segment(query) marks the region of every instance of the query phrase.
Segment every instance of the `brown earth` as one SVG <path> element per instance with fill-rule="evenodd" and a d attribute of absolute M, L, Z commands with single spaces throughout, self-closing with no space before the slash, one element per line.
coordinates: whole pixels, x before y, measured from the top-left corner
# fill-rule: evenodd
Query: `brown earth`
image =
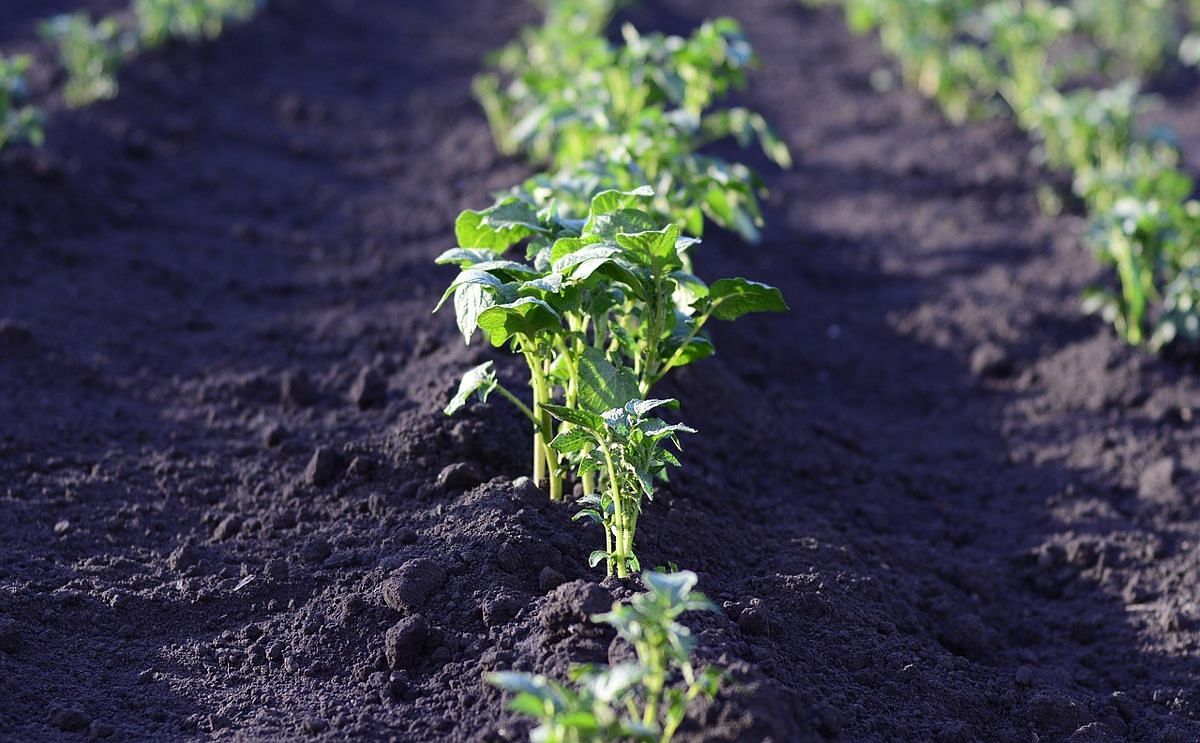
<path fill-rule="evenodd" d="M 620 648 L 583 618 L 636 588 L 605 581 L 584 563 L 598 536 L 514 478 L 523 474 L 526 432 L 514 410 L 475 405 L 453 420 L 439 413 L 463 369 L 491 357 L 519 387 L 518 365 L 479 345 L 463 346 L 450 317 L 428 314 L 449 275 L 430 261 L 451 243 L 453 216 L 524 176 L 525 166 L 498 157 L 468 87 L 484 55 L 536 17 L 526 4 L 484 1 L 276 0 L 261 18 L 215 43 L 143 56 L 125 72 L 119 99 L 73 113 L 54 106 L 46 149 L 0 154 L 0 739 L 382 737 L 420 741 L 521 739 L 525 727 L 480 680 L 484 670 L 514 668 L 561 675 L 571 661 L 602 660 Z M 1193 369 L 1125 348 L 1101 322 L 1078 314 L 1081 288 L 1105 277 L 1080 244 L 1081 218 L 1040 216 L 1026 141 L 1001 122 L 953 128 L 909 92 L 875 93 L 868 77 L 885 62 L 871 39 L 849 37 L 837 13 L 808 11 L 790 0 L 648 0 L 629 16 L 643 29 L 687 30 L 709 15 L 735 14 L 764 59 L 743 101 L 763 110 L 791 144 L 799 164 L 787 174 L 760 165 L 771 187 L 765 243 L 752 248 L 714 230 L 699 251 L 700 274 L 758 277 L 781 286 L 793 312 L 717 329 L 718 357 L 681 371 L 669 387 L 700 434 L 687 441 L 685 469 L 647 510 L 639 534 L 643 563 L 691 568 L 724 612 L 691 617 L 704 656 L 734 670 L 718 702 L 698 708 L 685 740 L 1198 741 L 1200 623 L 1197 386 Z M 18 2 L 0 21 L 0 47 L 38 52 L 37 90 L 54 76 L 32 26 L 39 3 Z M 1167 103 L 1170 121 L 1195 121 L 1195 96 L 1185 91 Z"/>

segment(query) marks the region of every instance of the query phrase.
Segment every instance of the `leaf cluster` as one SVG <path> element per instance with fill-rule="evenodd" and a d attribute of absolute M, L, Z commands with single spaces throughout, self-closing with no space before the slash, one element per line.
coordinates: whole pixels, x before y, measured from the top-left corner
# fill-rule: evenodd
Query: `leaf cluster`
<path fill-rule="evenodd" d="M 688 702 L 698 697 L 714 697 L 722 675 L 718 669 L 710 667 L 697 671 L 691 662 L 695 641 L 688 628 L 677 620 L 687 611 L 716 609 L 704 596 L 693 590 L 697 580 L 695 573 L 684 571 L 671 574 L 648 572 L 641 577 L 648 591 L 635 595 L 627 604 L 616 603 L 610 612 L 592 617 L 593 621 L 608 624 L 616 629 L 619 636 L 633 647 L 637 659 L 610 666 L 583 665 L 572 668 L 570 684 L 561 684 L 541 676 L 515 672 L 487 673 L 486 682 L 515 694 L 509 709 L 534 717 L 540 723 L 530 736 L 537 743 L 577 743 L 625 740 L 669 742 L 684 719 Z"/>
<path fill-rule="evenodd" d="M 645 34 L 626 23 L 620 45 L 610 42 L 604 32 L 614 10 L 612 2 L 554 2 L 542 26 L 529 29 L 493 57 L 491 71 L 476 78 L 474 90 L 486 112 L 500 150 L 508 154 L 523 153 L 534 162 L 550 166 L 550 171 L 513 190 L 538 207 L 552 198 L 569 213 L 580 213 L 594 195 L 604 190 L 630 190 L 648 183 L 656 193 L 650 209 L 665 220 L 674 221 L 691 234 L 702 235 L 705 217 L 756 242 L 762 222 L 758 196 L 764 190 L 760 179 L 745 165 L 700 152 L 709 143 L 732 138 L 745 148 L 757 143 L 772 161 L 787 168 L 791 155 L 760 114 L 744 108 L 712 108 L 729 91 L 742 87 L 755 57 L 737 22 L 726 18 L 706 22 L 689 37 Z"/>
<path fill-rule="evenodd" d="M 231 23 L 247 20 L 261 8 L 265 0 L 133 0 L 130 14 L 116 13 L 94 21 L 86 11 L 61 15 L 44 22 L 40 27 L 43 37 L 57 45 L 59 60 L 67 75 L 62 97 L 69 106 L 80 107 L 115 97 L 119 88 L 117 77 L 123 64 L 148 49 L 157 48 L 173 38 L 191 42 L 215 38 Z M 132 22 L 124 21 L 128 14 Z"/>
<path fill-rule="evenodd" d="M 457 266 L 460 272 L 445 291 L 435 311 L 452 301 L 459 329 L 468 344 L 478 331 L 495 347 L 506 347 L 525 360 L 530 372 L 533 405 L 526 405 L 498 382 L 488 363 L 467 372 L 446 412 L 452 415 L 475 396 L 483 400 L 496 391 L 518 406 L 534 426 L 534 480 L 549 480 L 551 498 L 561 498 L 564 469 L 576 472 L 604 517 L 609 570 L 624 576 L 631 563 L 636 516 L 641 497 L 652 495 L 652 477 L 662 471 L 639 447 L 641 440 L 617 442 L 605 416 L 615 425 L 623 410 L 649 412 L 641 402 L 670 371 L 712 355 L 715 349 L 705 329 L 712 319 L 731 321 L 751 312 L 779 312 L 788 309 L 778 289 L 742 278 L 725 278 L 709 284 L 688 270 L 687 255 L 699 243 L 645 209 L 653 191 L 646 187 L 630 191 L 604 191 L 593 197 L 585 214 L 579 219 L 564 218 L 552 205 L 540 208 L 512 196 L 487 209 L 462 213 L 455 224 L 459 246 L 440 255 L 437 262 Z M 596 481 L 609 483 L 598 495 Z M 615 458 L 611 468 L 602 458 L 606 456 Z M 636 432 L 642 421 L 627 423 Z M 523 256 L 510 254 L 523 246 Z M 586 433 L 600 437 L 585 442 Z"/>
<path fill-rule="evenodd" d="M 26 143 L 40 145 L 44 138 L 42 113 L 35 107 L 27 103 L 28 92 L 24 75 L 30 66 L 30 57 L 23 55 L 11 57 L 0 56 L 0 151 L 11 144 Z"/>
<path fill-rule="evenodd" d="M 1179 4 L 1162 0 L 1079 0 L 1068 4 L 1039 0 L 931 0 L 916 4 L 893 0 L 836 0 L 845 6 L 850 24 L 860 31 L 877 29 L 886 48 L 899 59 L 906 78 L 925 95 L 938 101 L 953 120 L 1007 109 L 1038 143 L 1041 160 L 1047 167 L 1071 171 L 1073 191 L 1091 213 L 1090 243 L 1100 262 L 1114 268 L 1116 288 L 1102 287 L 1087 291 L 1083 309 L 1103 315 L 1126 341 L 1156 349 L 1191 336 L 1180 330 L 1200 324 L 1186 315 L 1200 311 L 1190 300 L 1192 267 L 1200 262 L 1197 216 L 1200 208 L 1192 198 L 1195 183 L 1182 167 L 1174 136 L 1160 128 L 1148 132 L 1138 125 L 1139 117 L 1153 103 L 1136 82 L 1169 61 L 1171 51 L 1185 36 Z M 1104 81 L 1109 74 L 1128 77 L 1112 84 Z M 1200 2 L 1189 8 L 1196 16 Z"/>

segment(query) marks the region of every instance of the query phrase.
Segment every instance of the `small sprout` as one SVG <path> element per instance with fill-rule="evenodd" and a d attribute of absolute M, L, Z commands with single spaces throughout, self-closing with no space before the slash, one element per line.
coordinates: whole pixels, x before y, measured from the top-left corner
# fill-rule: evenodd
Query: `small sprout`
<path fill-rule="evenodd" d="M 40 111 L 27 103 L 27 90 L 25 76 L 31 62 L 29 56 L 22 55 L 13 57 L 0 56 L 0 151 L 11 144 L 26 143 L 39 147 L 43 142 L 43 117 Z"/>
<path fill-rule="evenodd" d="M 530 738 L 541 743 L 580 743 L 584 741 L 640 741 L 669 743 L 686 717 L 688 703 L 699 697 L 714 698 L 723 674 L 713 666 L 697 670 L 692 660 L 696 642 L 689 629 L 677 620 L 687 611 L 715 611 L 715 607 L 704 595 L 693 591 L 698 578 L 690 570 L 668 574 L 644 572 L 641 579 L 648 590 L 633 596 L 627 604 L 616 603 L 610 612 L 593 616 L 592 621 L 610 625 L 634 649 L 637 659 L 610 666 L 582 665 L 571 668 L 569 684 L 558 683 L 542 676 L 509 671 L 484 675 L 487 682 L 515 695 L 509 705 L 510 709 L 535 718 L 539 723 Z"/>
<path fill-rule="evenodd" d="M 44 37 L 58 45 L 59 58 L 68 75 L 62 98 L 72 107 L 80 107 L 115 97 L 118 90 L 117 75 L 125 58 L 136 50 L 136 40 L 124 33 L 115 18 L 105 18 L 93 23 L 86 12 L 58 16 L 44 23 L 41 28 Z"/>
<path fill-rule="evenodd" d="M 643 498 L 653 499 L 655 479 L 663 476 L 668 466 L 681 466 L 678 458 L 665 445 L 669 443 L 678 451 L 680 447 L 678 437 L 682 433 L 695 433 L 694 429 L 682 424 L 670 424 L 649 414 L 661 407 L 679 407 L 676 400 L 634 400 L 623 406 L 597 414 L 554 405 L 545 406 L 551 415 L 570 425 L 551 442 L 551 448 L 563 454 L 580 454 L 579 471 L 601 473 L 607 486 L 599 493 L 586 496 L 579 502 L 584 506 L 574 519 L 587 518 L 604 528 L 606 547 L 604 551 L 593 552 L 589 561 L 593 566 L 604 560 L 609 573 L 624 578 L 631 571 L 639 571 L 639 563 L 634 551 L 634 540 Z"/>

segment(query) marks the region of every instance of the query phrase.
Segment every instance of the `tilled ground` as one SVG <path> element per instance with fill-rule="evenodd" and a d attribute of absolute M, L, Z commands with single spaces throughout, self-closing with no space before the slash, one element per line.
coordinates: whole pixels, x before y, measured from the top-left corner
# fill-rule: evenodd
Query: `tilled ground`
<path fill-rule="evenodd" d="M 526 174 L 524 166 L 498 158 L 468 86 L 484 55 L 536 17 L 530 5 L 499 1 L 276 0 L 262 18 L 213 44 L 147 56 L 127 70 L 119 99 L 79 112 L 54 111 L 46 150 L 0 155 L 0 739 L 356 736 L 435 741 L 520 739 L 525 729 L 480 674 L 505 667 L 562 674 L 571 662 L 604 659 L 621 648 L 583 618 L 630 591 L 585 567 L 598 536 L 531 488 L 512 485 L 526 465 L 526 431 L 513 410 L 475 405 L 453 420 L 439 413 L 463 369 L 494 352 L 460 342 L 450 317 L 428 314 L 449 275 L 430 261 L 451 243 L 453 217 Z M 680 372 L 669 390 L 701 433 L 687 441 L 686 469 L 646 512 L 639 537 L 644 564 L 690 567 L 725 611 L 692 619 L 704 655 L 735 672 L 718 702 L 698 709 L 686 740 L 1200 740 L 1198 471 L 1200 394 L 1192 368 L 1129 351 L 1077 308 L 1080 289 L 1103 275 L 1079 244 L 1080 218 L 1039 216 L 1027 143 L 1002 123 L 950 128 L 929 105 L 903 91 L 876 95 L 868 78 L 884 62 L 871 39 L 850 38 L 836 13 L 807 11 L 791 0 L 653 0 L 631 13 L 640 28 L 685 31 L 709 15 L 736 14 L 764 59 L 744 100 L 769 114 L 799 159 L 790 173 L 771 172 L 766 241 L 756 248 L 714 232 L 700 249 L 700 274 L 759 277 L 782 287 L 794 311 L 717 330 L 721 356 Z M 32 2 L 0 19 L 2 47 L 48 54 L 34 39 Z M 1195 121 L 1190 93 L 1167 108 L 1171 121 Z M 44 61 L 33 79 L 42 88 L 52 76 Z M 499 364 L 519 386 L 517 365 Z"/>

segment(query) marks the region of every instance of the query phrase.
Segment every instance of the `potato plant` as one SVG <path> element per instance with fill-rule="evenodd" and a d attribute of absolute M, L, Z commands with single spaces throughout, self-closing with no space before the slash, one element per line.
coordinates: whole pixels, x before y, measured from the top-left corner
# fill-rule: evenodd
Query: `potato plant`
<path fill-rule="evenodd" d="M 228 25 L 246 20 L 253 16 L 263 4 L 261 0 L 134 0 L 133 9 L 137 20 L 138 34 L 143 44 L 150 48 L 157 47 L 172 39 L 180 39 L 192 42 L 217 38 Z"/>
<path fill-rule="evenodd" d="M 567 2 L 554 4 L 542 27 L 526 30 L 521 39 L 495 54 L 492 72 L 477 77 L 474 89 L 487 114 L 500 149 L 507 154 L 523 153 L 536 163 L 551 166 L 549 171 L 514 190 L 539 207 L 554 199 L 560 207 L 579 213 L 600 190 L 630 190 L 649 183 L 657 195 L 649 207 L 662 218 L 673 220 L 691 234 L 702 235 L 705 217 L 756 242 L 763 222 L 758 199 L 763 183 L 747 166 L 700 152 L 708 143 L 731 138 L 745 147 L 758 143 L 771 161 L 787 168 L 791 155 L 760 114 L 743 108 L 713 109 L 715 102 L 728 91 L 741 87 L 755 57 L 738 24 L 729 18 L 706 22 L 689 37 L 643 34 L 627 23 L 622 29 L 623 45 L 611 44 L 604 33 L 612 12 L 609 2 Z"/>
<path fill-rule="evenodd" d="M 63 89 L 63 99 L 69 106 L 80 107 L 115 97 L 118 89 L 117 76 L 124 59 L 135 50 L 134 40 L 121 27 L 115 18 L 104 18 L 94 23 L 86 12 L 56 16 L 41 26 L 43 37 L 57 45 L 60 62 L 67 73 L 67 79 Z"/>
<path fill-rule="evenodd" d="M 42 115 L 40 111 L 26 102 L 27 90 L 24 76 L 30 64 L 29 56 L 0 57 L 0 151 L 11 144 L 26 143 L 40 145 L 43 140 Z"/>
<path fill-rule="evenodd" d="M 445 252 L 436 260 L 460 268 L 434 312 L 452 299 L 460 331 L 467 342 L 480 330 L 495 347 L 506 346 L 524 359 L 529 370 L 533 404 L 524 405 L 483 366 L 469 371 L 446 412 L 453 415 L 474 394 L 483 399 L 495 390 L 517 405 L 533 424 L 533 480 L 548 484 L 551 499 L 560 500 L 563 494 L 564 456 L 550 446 L 558 427 L 546 406 L 552 403 L 598 415 L 636 399 L 647 398 L 655 385 L 674 369 L 711 355 L 715 349 L 704 330 L 711 319 L 731 321 L 749 312 L 777 312 L 787 310 L 780 292 L 773 287 L 739 278 L 724 279 L 709 285 L 685 269 L 685 254 L 699 242 L 641 208 L 653 195 L 649 188 L 629 192 L 605 191 L 593 197 L 584 219 L 572 220 L 509 196 L 485 211 L 466 211 L 457 219 L 456 234 L 460 247 Z M 596 491 L 595 472 L 586 469 L 580 474 L 586 494 Z M 524 261 L 504 255 L 518 244 L 525 244 Z"/>
<path fill-rule="evenodd" d="M 559 683 L 543 676 L 509 671 L 486 674 L 485 681 L 515 695 L 509 708 L 532 717 L 539 722 L 530 739 L 542 743 L 575 743 L 628 740 L 669 743 L 685 719 L 689 701 L 700 697 L 715 697 L 722 673 L 714 667 L 696 668 L 692 659 L 696 641 L 687 627 L 677 620 L 688 611 L 715 611 L 716 607 L 700 593 L 694 591 L 698 576 L 688 570 L 670 574 L 647 572 L 641 576 L 647 590 L 632 597 L 628 603 L 616 603 L 610 612 L 591 617 L 593 621 L 613 626 L 620 638 L 633 647 L 637 659 L 610 666 L 583 665 L 572 668 L 569 683 Z"/>
<path fill-rule="evenodd" d="M 1200 309 L 1191 300 L 1192 267 L 1200 262 L 1196 223 L 1200 207 L 1192 200 L 1193 182 L 1182 166 L 1172 137 L 1138 128 L 1138 118 L 1150 102 L 1133 79 L 1097 88 L 1094 71 L 1147 74 L 1166 62 L 1167 50 L 1183 37 L 1175 4 L 1153 0 L 1052 3 L 1047 0 L 934 0 L 916 5 L 893 0 L 842 0 L 850 23 L 859 31 L 878 29 L 885 47 L 898 57 L 907 78 L 926 95 L 937 100 L 953 120 L 1005 108 L 1038 143 L 1044 165 L 1073 172 L 1073 190 L 1091 214 L 1090 243 L 1099 260 L 1115 270 L 1117 290 L 1101 287 L 1087 292 L 1083 309 L 1102 314 L 1126 341 L 1156 348 L 1192 338 L 1187 329 L 1200 325 Z"/>
<path fill-rule="evenodd" d="M 122 64 L 145 50 L 157 47 L 171 39 L 194 41 L 218 36 L 230 23 L 247 20 L 262 6 L 264 0 L 134 0 L 132 7 L 133 24 L 126 23 L 121 15 L 115 14 L 93 22 L 86 12 L 61 15 L 44 22 L 41 27 L 43 37 L 57 45 L 59 59 L 68 77 L 63 89 L 63 99 L 69 106 L 80 107 L 115 97 L 118 92 L 118 75 Z"/>

